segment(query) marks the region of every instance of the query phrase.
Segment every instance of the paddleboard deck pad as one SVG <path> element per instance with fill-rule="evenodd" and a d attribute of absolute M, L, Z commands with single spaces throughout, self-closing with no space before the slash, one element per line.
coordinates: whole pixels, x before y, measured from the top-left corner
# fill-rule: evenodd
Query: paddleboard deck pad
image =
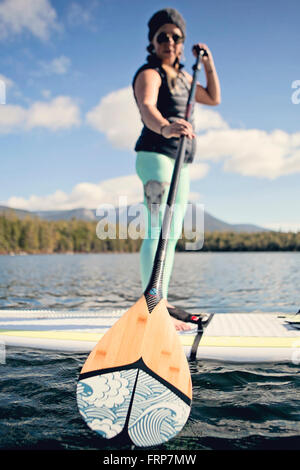
<path fill-rule="evenodd" d="M 188 332 L 178 332 L 182 344 L 186 355 L 189 359 L 202 360 L 212 360 L 226 362 L 252 362 L 256 363 L 271 362 L 283 362 L 300 363 L 300 315 L 276 313 L 222 313 L 210 314 L 209 319 L 204 325 L 203 332 L 197 332 L 197 325 L 190 324 L 191 328 Z M 109 328 L 120 318 L 125 311 L 103 311 L 99 317 L 99 311 L 75 310 L 71 311 L 37 310 L 8 310 L 0 310 L 0 342 L 8 346 L 70 352 L 90 352 Z"/>

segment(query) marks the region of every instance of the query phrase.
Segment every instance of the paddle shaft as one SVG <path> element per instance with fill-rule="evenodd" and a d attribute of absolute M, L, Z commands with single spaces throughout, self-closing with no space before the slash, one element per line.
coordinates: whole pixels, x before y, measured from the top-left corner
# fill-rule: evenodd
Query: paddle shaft
<path fill-rule="evenodd" d="M 152 311 L 162 298 L 162 291 L 163 273 L 167 247 L 171 224 L 173 216 L 175 202 L 180 176 L 180 171 L 185 158 L 186 142 L 186 136 L 181 135 L 171 181 L 161 230 L 150 280 L 144 293 L 150 314 Z M 196 45 L 197 57 L 196 62 L 193 68 L 193 77 L 185 113 L 185 120 L 190 122 L 193 107 L 197 81 L 197 75 L 201 68 L 201 57 L 207 53 L 205 51 Z"/>

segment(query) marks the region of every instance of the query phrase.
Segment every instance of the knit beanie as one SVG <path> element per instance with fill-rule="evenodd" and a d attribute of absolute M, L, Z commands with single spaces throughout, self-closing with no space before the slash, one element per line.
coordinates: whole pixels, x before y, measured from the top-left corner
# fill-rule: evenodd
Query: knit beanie
<path fill-rule="evenodd" d="M 151 18 L 148 23 L 149 30 L 148 37 L 151 42 L 153 38 L 158 29 L 164 24 L 169 23 L 176 25 L 182 32 L 185 37 L 186 26 L 183 18 L 180 13 L 176 10 L 171 8 L 165 8 L 155 13 Z"/>

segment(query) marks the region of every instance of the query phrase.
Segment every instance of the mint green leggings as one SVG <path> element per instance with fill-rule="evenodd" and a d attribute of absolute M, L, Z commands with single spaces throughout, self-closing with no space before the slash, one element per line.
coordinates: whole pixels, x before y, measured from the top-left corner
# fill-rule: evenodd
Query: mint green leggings
<path fill-rule="evenodd" d="M 168 195 L 170 183 L 172 176 L 175 160 L 165 155 L 153 152 L 137 151 L 136 167 L 136 171 L 143 184 L 144 190 L 144 203 L 147 208 L 148 219 L 146 223 L 145 237 L 142 244 L 140 254 L 140 267 L 143 292 L 145 290 L 149 281 L 151 274 L 159 237 L 163 219 L 164 210 Z M 189 191 L 189 169 L 188 164 L 183 164 L 181 171 L 177 194 L 175 204 L 176 204 L 171 226 L 170 234 L 167 247 L 163 279 L 163 298 L 167 299 L 168 289 L 172 271 L 176 244 L 182 233 L 182 225 L 187 206 Z"/>

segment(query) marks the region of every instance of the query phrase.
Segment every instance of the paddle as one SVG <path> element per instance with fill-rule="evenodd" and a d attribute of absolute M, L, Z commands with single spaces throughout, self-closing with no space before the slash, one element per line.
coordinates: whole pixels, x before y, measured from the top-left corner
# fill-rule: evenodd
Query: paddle
<path fill-rule="evenodd" d="M 77 402 L 79 410 L 89 427 L 107 439 L 120 439 L 122 443 L 129 442 L 141 447 L 157 445 L 165 442 L 176 435 L 183 427 L 189 417 L 192 395 L 192 385 L 188 363 L 178 336 L 162 297 L 162 288 L 163 272 L 166 250 L 181 168 L 185 155 L 186 137 L 182 136 L 179 142 L 178 153 L 174 167 L 168 197 L 164 218 L 150 280 L 143 295 L 110 329 L 102 338 L 90 353 L 80 373 L 77 389 Z M 185 119 L 190 120 L 195 91 L 197 74 L 200 69 L 200 57 L 206 52 L 197 47 L 197 59 L 193 68 L 194 72 L 186 110 Z"/>

